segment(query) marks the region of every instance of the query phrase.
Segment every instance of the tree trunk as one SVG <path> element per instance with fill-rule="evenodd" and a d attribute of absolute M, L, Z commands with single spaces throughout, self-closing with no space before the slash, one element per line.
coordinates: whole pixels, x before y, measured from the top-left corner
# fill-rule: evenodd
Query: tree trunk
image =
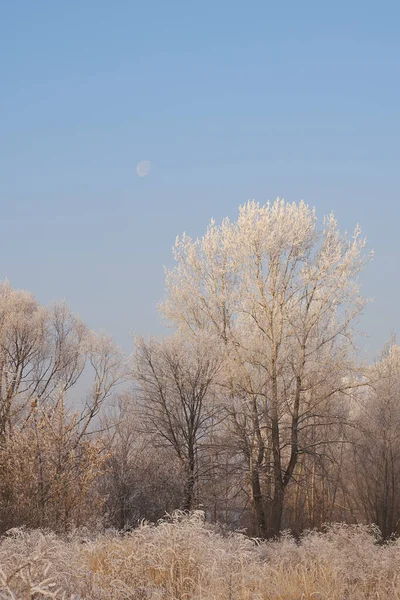
<path fill-rule="evenodd" d="M 268 537 L 271 538 L 279 536 L 281 529 L 284 501 L 285 489 L 282 483 L 283 482 L 275 481 L 276 486 L 274 492 L 271 505 L 271 513 L 269 525 L 268 530 Z"/>
<path fill-rule="evenodd" d="M 187 511 L 191 511 L 193 509 L 195 492 L 195 457 L 194 448 L 190 447 L 188 453 L 188 459 L 186 467 L 186 478 L 184 494 L 183 510 Z"/>
<path fill-rule="evenodd" d="M 275 537 L 280 533 L 283 510 L 284 492 L 284 486 L 282 476 L 281 454 L 280 447 L 279 413 L 278 408 L 278 393 L 276 369 L 276 359 L 272 358 L 272 391 L 271 414 L 271 435 L 273 462 L 273 473 L 274 489 L 271 507 L 271 513 L 268 531 L 268 537 Z"/>
<path fill-rule="evenodd" d="M 259 473 L 258 469 L 251 464 L 251 495 L 255 527 L 257 536 L 262 538 L 266 538 L 266 522 L 263 501 Z"/>

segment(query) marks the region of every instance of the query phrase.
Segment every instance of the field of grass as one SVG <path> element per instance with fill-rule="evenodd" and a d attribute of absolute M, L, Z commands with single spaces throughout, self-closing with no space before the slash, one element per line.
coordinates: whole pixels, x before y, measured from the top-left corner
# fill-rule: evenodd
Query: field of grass
<path fill-rule="evenodd" d="M 132 532 L 124 535 L 108 532 L 96 536 L 80 531 L 63 539 L 50 532 L 14 530 L 0 541 L 0 600 L 16 600 L 52 598 L 70 600 L 274 600 L 400 600 L 400 544 L 397 540 L 383 546 L 376 543 L 376 533 L 373 529 L 359 526 L 334 525 L 323 533 L 309 532 L 298 542 L 286 534 L 279 541 L 258 542 L 238 533 L 229 534 L 204 523 L 202 513 L 195 513 L 189 516 L 177 514 L 155 526 L 145 524 Z"/>

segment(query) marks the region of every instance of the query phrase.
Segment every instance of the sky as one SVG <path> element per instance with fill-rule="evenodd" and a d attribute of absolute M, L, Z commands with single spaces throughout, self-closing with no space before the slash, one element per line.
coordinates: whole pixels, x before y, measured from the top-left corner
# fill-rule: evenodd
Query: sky
<path fill-rule="evenodd" d="M 393 2 L 289 2 L 204 0 L 200 2 L 113 0 L 27 1 L 0 0 L 0 279 L 7 277 L 13 287 L 30 290 L 43 304 L 63 299 L 90 327 L 111 333 L 127 353 L 132 350 L 132 334 L 159 335 L 166 331 L 156 308 L 164 293 L 164 266 L 172 266 L 172 246 L 176 236 L 185 231 L 193 237 L 202 236 L 211 218 L 236 217 L 238 206 L 253 198 L 262 204 L 279 196 L 290 202 L 302 200 L 316 208 L 319 218 L 333 210 L 342 229 L 352 230 L 358 221 L 376 255 L 362 276 L 364 296 L 372 298 L 358 325 L 368 335 L 360 340 L 361 350 L 372 360 L 393 332 L 400 334 L 400 234 L 399 170 L 400 148 L 400 4 Z M 148 160 L 152 166 L 146 176 L 138 176 L 137 163 Z"/>

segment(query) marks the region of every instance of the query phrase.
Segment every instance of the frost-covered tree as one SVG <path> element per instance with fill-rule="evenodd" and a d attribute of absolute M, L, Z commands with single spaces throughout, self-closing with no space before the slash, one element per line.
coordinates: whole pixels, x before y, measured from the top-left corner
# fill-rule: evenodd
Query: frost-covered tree
<path fill-rule="evenodd" d="M 85 353 L 84 348 L 88 330 L 81 321 L 74 316 L 64 304 L 47 307 L 41 306 L 30 293 L 14 289 L 6 282 L 1 282 L 0 287 L 0 440 L 4 438 L 6 432 L 10 430 L 14 422 L 25 415 L 32 402 L 45 402 L 54 395 L 56 390 L 65 392 L 73 386 L 81 376 L 85 366 Z"/>
<path fill-rule="evenodd" d="M 56 527 L 65 527 L 78 521 L 87 508 L 83 506 L 101 468 L 103 458 L 100 441 L 93 436 L 96 418 L 101 408 L 124 377 L 125 367 L 123 355 L 108 336 L 90 331 L 63 303 L 49 307 L 41 306 L 30 293 L 12 289 L 7 282 L 0 284 L 0 529 L 11 523 L 15 525 L 29 524 Z"/>
<path fill-rule="evenodd" d="M 7 432 L 11 432 L 14 425 L 22 422 L 38 404 L 44 406 L 58 401 L 60 394 L 64 395 L 73 391 L 85 372 L 90 388 L 84 396 L 85 406 L 81 416 L 82 429 L 86 432 L 89 424 L 98 412 L 102 403 L 111 393 L 124 374 L 123 355 L 108 336 L 93 332 L 62 303 L 47 307 L 42 305 L 28 292 L 13 289 L 6 281 L 0 285 L 0 443 L 4 440 Z"/>
<path fill-rule="evenodd" d="M 251 201 L 240 208 L 237 222 L 224 220 L 219 227 L 213 220 L 203 238 L 193 241 L 185 234 L 176 240 L 174 251 L 176 266 L 166 272 L 167 295 L 161 307 L 164 315 L 184 333 L 193 337 L 206 335 L 228 357 L 225 383 L 229 400 L 231 423 L 248 462 L 250 490 L 259 535 L 276 535 L 280 530 L 286 490 L 293 477 L 301 453 L 316 451 L 316 444 L 307 433 L 324 415 L 328 407 L 349 385 L 344 378 L 349 369 L 354 323 L 365 303 L 360 295 L 357 278 L 366 263 L 365 244 L 358 226 L 351 237 L 341 235 L 333 213 L 325 218 L 323 228 L 319 231 L 315 212 L 304 203 L 289 204 L 279 199 L 263 206 Z"/>

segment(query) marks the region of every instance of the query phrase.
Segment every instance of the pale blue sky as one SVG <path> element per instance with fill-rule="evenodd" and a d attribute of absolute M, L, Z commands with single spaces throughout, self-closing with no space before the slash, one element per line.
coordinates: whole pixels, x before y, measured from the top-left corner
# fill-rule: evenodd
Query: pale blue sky
<path fill-rule="evenodd" d="M 236 216 L 238 205 L 250 198 L 263 202 L 278 196 L 315 205 L 320 216 L 333 209 L 342 227 L 350 229 L 359 221 L 377 255 L 363 276 L 365 295 L 376 297 L 360 323 L 370 337 L 361 342 L 371 358 L 394 330 L 400 332 L 399 232 L 400 46 L 400 9 L 396 2 L 258 2 L 210 1 L 197 2 L 73 0 L 67 1 L 0 0 L 0 126 L 1 278 L 7 276 L 13 286 L 31 290 L 44 303 L 63 298 L 90 326 L 110 332 L 126 350 L 131 350 L 130 333 L 157 334 L 163 330 L 156 308 L 164 289 L 163 264 L 171 265 L 171 249 L 175 236 L 185 230 L 194 237 L 203 233 L 211 217 Z M 136 175 L 136 163 L 144 158 L 152 162 L 151 174 L 141 179 Z"/>

